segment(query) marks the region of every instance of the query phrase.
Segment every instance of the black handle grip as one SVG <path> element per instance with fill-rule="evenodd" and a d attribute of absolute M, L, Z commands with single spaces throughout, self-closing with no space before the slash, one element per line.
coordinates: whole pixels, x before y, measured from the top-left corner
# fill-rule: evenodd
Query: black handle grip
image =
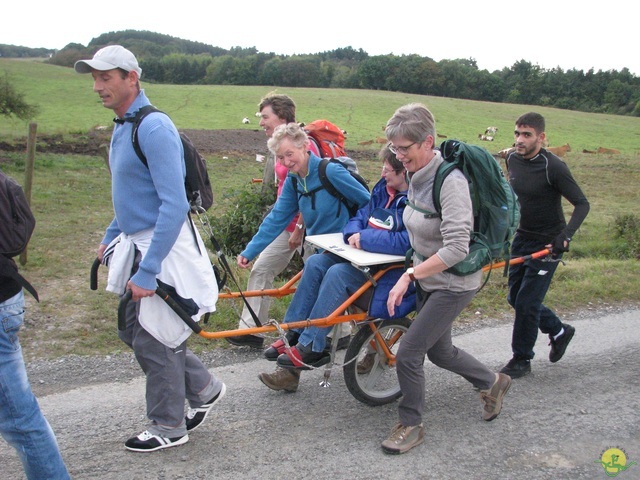
<path fill-rule="evenodd" d="M 161 297 L 178 316 L 198 335 L 202 330 L 202 329 L 181 307 L 175 300 L 166 293 L 162 288 L 158 287 L 156 290 L 156 294 Z"/>
<path fill-rule="evenodd" d="M 161 297 L 174 312 L 198 335 L 203 329 L 182 309 L 178 303 L 165 292 L 162 288 L 158 287 L 156 290 L 156 294 Z M 122 331 L 126 328 L 126 308 L 128 303 L 132 297 L 132 290 L 127 290 L 120 300 L 118 308 L 118 329 Z"/>
<path fill-rule="evenodd" d="M 99 269 L 101 263 L 99 259 L 97 258 L 96 258 L 93 263 L 91 268 L 90 275 L 90 286 L 91 290 L 97 290 L 98 286 L 98 267 Z"/>
<path fill-rule="evenodd" d="M 128 303 L 132 297 L 132 290 L 127 290 L 120 300 L 118 307 L 118 329 L 123 332 L 126 328 L 126 308 Z"/>

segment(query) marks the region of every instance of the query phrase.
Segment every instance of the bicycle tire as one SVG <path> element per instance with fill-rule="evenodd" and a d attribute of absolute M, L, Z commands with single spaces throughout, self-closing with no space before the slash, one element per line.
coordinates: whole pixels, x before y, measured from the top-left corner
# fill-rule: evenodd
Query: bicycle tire
<path fill-rule="evenodd" d="M 370 350 L 370 343 L 375 340 L 374 332 L 368 324 L 364 324 L 353 337 L 345 354 L 343 372 L 346 386 L 351 394 L 358 400 L 370 406 L 379 406 L 391 403 L 396 400 L 402 395 L 400 389 L 394 365 L 389 365 L 387 360 L 379 345 L 376 350 L 372 369 L 365 373 L 358 373 L 357 368 L 358 364 Z M 403 334 L 409 329 L 411 322 L 407 317 L 397 318 L 398 319 L 380 320 L 374 320 L 378 330 L 394 355 L 397 351 Z"/>

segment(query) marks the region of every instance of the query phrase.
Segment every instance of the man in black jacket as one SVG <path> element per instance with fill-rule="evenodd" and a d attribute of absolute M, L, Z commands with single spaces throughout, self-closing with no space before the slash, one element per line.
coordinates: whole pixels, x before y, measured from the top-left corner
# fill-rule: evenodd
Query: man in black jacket
<path fill-rule="evenodd" d="M 562 323 L 556 314 L 543 303 L 554 273 L 563 253 L 568 251 L 571 239 L 589 212 L 589 202 L 572 176 L 568 167 L 560 158 L 543 148 L 546 139 L 544 118 L 539 113 L 529 112 L 517 119 L 515 129 L 515 150 L 506 159 L 510 184 L 518 196 L 521 216 L 520 223 L 512 244 L 511 257 L 527 255 L 545 248 L 552 248 L 552 256 L 539 260 L 531 260 L 510 267 L 508 301 L 515 310 L 515 318 L 512 339 L 513 357 L 501 371 L 513 378 L 521 377 L 531 371 L 530 361 L 534 356 L 533 350 L 539 331 L 549 335 L 551 348 L 549 360 L 555 363 L 561 359 L 575 332 L 574 326 Z M 562 206 L 562 197 L 570 202 L 574 207 L 569 223 L 565 221 Z"/>

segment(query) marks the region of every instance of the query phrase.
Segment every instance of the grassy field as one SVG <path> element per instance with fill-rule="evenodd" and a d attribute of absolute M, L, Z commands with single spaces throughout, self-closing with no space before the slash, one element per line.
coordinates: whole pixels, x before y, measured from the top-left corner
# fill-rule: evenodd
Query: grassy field
<path fill-rule="evenodd" d="M 418 100 L 433 109 L 441 134 L 481 144 L 494 152 L 510 145 L 514 119 L 524 111 L 535 110 L 546 116 L 551 145 L 570 144 L 574 150 L 564 158 L 592 204 L 591 212 L 575 238 L 565 264 L 559 268 L 547 301 L 561 313 L 610 304 L 637 302 L 640 297 L 640 268 L 637 258 L 627 258 L 624 242 L 616 237 L 616 222 L 624 215 L 638 215 L 640 172 L 640 119 L 517 105 L 508 105 L 372 91 L 304 89 L 276 89 L 296 99 L 301 122 L 322 117 L 331 119 L 348 131 L 347 148 L 355 149 L 359 142 L 383 136 L 382 127 L 398 106 Z M 37 154 L 32 203 L 38 222 L 23 272 L 40 291 L 41 303 L 28 299 L 29 312 L 22 338 L 27 358 L 79 354 L 110 354 L 124 349 L 115 334 L 116 297 L 101 290 L 94 292 L 89 289 L 89 270 L 103 232 L 111 217 L 109 174 L 101 158 L 84 156 Z M 113 114 L 99 104 L 89 76 L 75 74 L 72 70 L 29 61 L 0 59 L 0 74 L 7 71 L 28 102 L 41 108 L 37 121 L 39 133 L 83 133 L 98 125 L 109 125 Z M 253 113 L 260 98 L 272 89 L 257 87 L 144 85 L 150 98 L 172 116 L 180 129 L 258 129 Z M 226 159 L 216 156 L 207 158 L 219 208 L 224 208 L 225 193 L 262 175 L 261 165 L 247 155 Z M 506 301 L 506 282 L 499 272 L 493 272 L 489 283 L 460 318 L 464 322 L 512 315 Z M 234 328 L 240 303 L 222 302 L 207 329 Z M 21 182 L 24 177 L 24 153 L 0 153 L 0 167 Z M 0 142 L 26 136 L 27 123 L 0 117 Z M 582 154 L 582 149 L 593 150 L 599 146 L 619 148 L 623 154 L 614 156 Z M 380 172 L 378 162 L 360 162 L 363 175 L 372 182 Z M 500 128 L 493 143 L 481 142 L 476 137 L 492 124 Z M 196 350 L 228 345 L 196 338 L 193 344 Z M 276 300 L 272 315 L 281 320 L 288 300 Z M 240 124 L 245 115 L 253 121 L 249 126 Z M 101 271 L 101 287 L 106 283 L 105 271 Z"/>
<path fill-rule="evenodd" d="M 627 154 L 640 154 L 640 118 L 593 114 L 524 105 L 501 104 L 369 90 L 343 90 L 325 89 L 213 86 L 184 86 L 147 84 L 142 83 L 150 99 L 173 117 L 178 127 L 185 129 L 258 129 L 254 114 L 261 97 L 273 90 L 290 95 L 297 103 L 298 121 L 306 122 L 319 118 L 328 118 L 348 132 L 347 148 L 356 148 L 360 142 L 383 136 L 382 128 L 398 106 L 415 101 L 426 103 L 435 115 L 439 134 L 482 145 L 495 152 L 511 145 L 514 120 L 522 113 L 535 109 L 546 117 L 548 137 L 551 145 L 559 146 L 569 142 L 574 152 L 594 150 L 599 146 L 618 149 Z M 24 93 L 28 103 L 39 105 L 41 112 L 35 120 L 41 133 L 85 132 L 95 125 L 109 125 L 114 114 L 102 107 L 96 94 L 92 92 L 92 76 L 77 74 L 71 69 L 28 60 L 0 59 L 0 73 L 8 72 L 19 92 Z M 27 128 L 25 122 L 0 117 L 0 138 L 26 135 Z M 489 126 L 498 126 L 498 131 L 493 142 L 481 142 L 477 137 Z M 252 123 L 246 126 L 241 123 L 243 117 L 251 118 Z"/>

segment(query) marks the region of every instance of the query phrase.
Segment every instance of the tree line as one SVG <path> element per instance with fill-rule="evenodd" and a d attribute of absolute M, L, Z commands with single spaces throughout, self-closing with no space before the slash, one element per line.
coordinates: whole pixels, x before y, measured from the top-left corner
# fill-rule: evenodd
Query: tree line
<path fill-rule="evenodd" d="M 145 81 L 172 84 L 260 85 L 269 86 L 368 89 L 494 102 L 537 105 L 589 112 L 640 116 L 640 79 L 624 67 L 621 71 L 544 69 L 525 60 L 520 60 L 511 66 L 491 72 L 479 69 L 474 59 L 435 60 L 417 55 L 385 55 L 371 56 L 362 50 L 347 47 L 314 54 L 290 56 L 259 52 L 254 48 L 234 47 L 228 50 L 152 32 L 127 30 L 104 34 L 93 39 L 87 47 L 77 44 L 69 44 L 46 61 L 59 65 L 72 66 L 77 59 L 90 57 L 99 47 L 109 44 L 121 44 L 135 53 L 139 59 Z M 4 55 L 3 50 L 0 45 L 0 55 Z"/>

